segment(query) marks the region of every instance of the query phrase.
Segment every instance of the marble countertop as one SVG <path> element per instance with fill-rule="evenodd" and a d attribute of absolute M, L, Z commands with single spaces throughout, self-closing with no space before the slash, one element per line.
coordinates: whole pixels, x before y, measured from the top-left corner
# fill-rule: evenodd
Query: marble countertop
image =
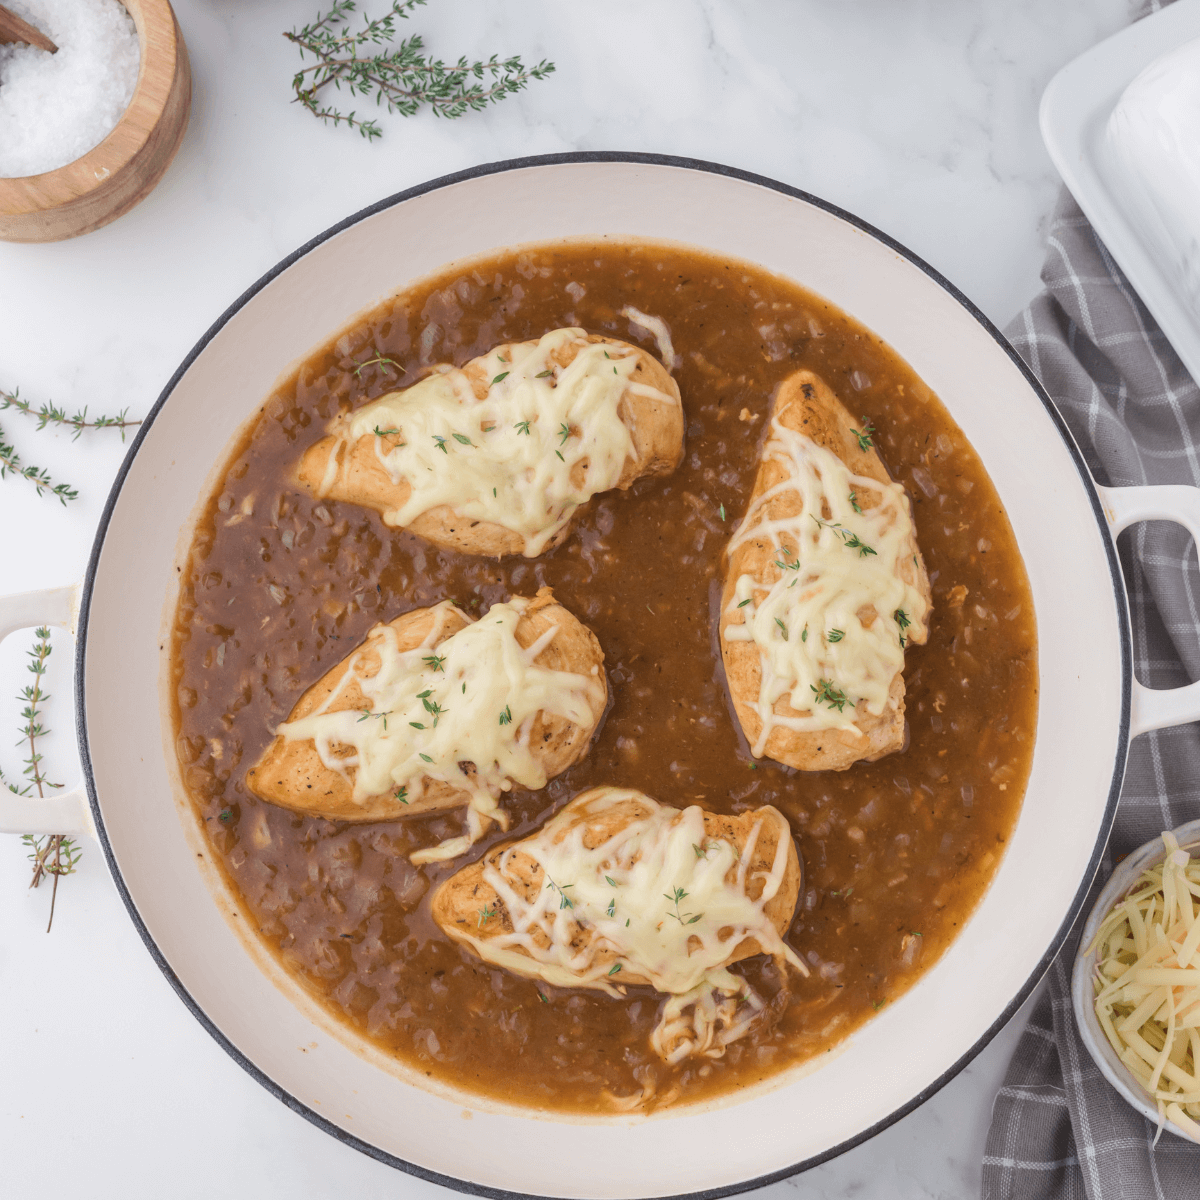
<path fill-rule="evenodd" d="M 558 73 L 490 111 L 457 120 L 383 118 L 385 137 L 372 145 L 344 129 L 325 128 L 288 99 L 297 53 L 279 34 L 315 15 L 319 0 L 175 0 L 196 78 L 191 124 L 175 165 L 143 205 L 106 229 L 64 244 L 0 246 L 0 387 L 68 407 L 144 414 L 185 354 L 228 303 L 285 254 L 356 209 L 415 183 L 485 161 L 576 149 L 657 151 L 723 162 L 796 185 L 845 207 L 914 249 L 1003 326 L 1037 290 L 1045 224 L 1059 185 L 1037 133 L 1037 102 L 1057 68 L 1131 19 L 1133 0 L 730 0 L 589 3 L 584 0 L 434 0 L 408 24 L 441 57 L 517 53 L 556 61 Z M 185 1011 L 142 947 L 94 845 L 60 888 L 54 929 L 47 937 L 48 888 L 29 892 L 25 849 L 15 836 L 0 839 L 0 1191 L 27 1196 L 51 1183 L 59 1194 L 130 1200 L 170 1197 L 418 1196 L 440 1192 L 343 1147 L 279 1104 L 237 1067 Z M 930 1102 L 870 1142 L 823 1166 L 768 1189 L 775 1197 L 950 1198 L 976 1195 L 991 1104 L 1023 1021 L 1019 1015 L 971 1065 Z M 0 424 L 23 458 L 78 488 L 81 497 L 64 508 L 15 478 L 0 482 L 0 587 L 13 592 L 80 579 L 96 522 L 124 449 L 115 434 L 93 433 L 75 443 L 9 411 Z M 47 755 L 52 777 L 72 784 L 78 773 L 71 730 L 69 640 L 61 636 L 50 661 Z M 0 729 L 16 730 L 28 637 L 13 636 L 0 647 Z M 0 739 L 0 766 L 10 778 L 21 772 L 16 737 Z"/>

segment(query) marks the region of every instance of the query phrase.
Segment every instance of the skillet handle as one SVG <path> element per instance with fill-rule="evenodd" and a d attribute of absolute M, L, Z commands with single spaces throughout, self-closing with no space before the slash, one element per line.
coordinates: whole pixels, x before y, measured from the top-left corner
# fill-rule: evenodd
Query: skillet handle
<path fill-rule="evenodd" d="M 1186 485 L 1151 485 L 1132 487 L 1096 487 L 1114 537 L 1134 523 L 1153 520 L 1171 521 L 1185 527 L 1200 548 L 1200 488 Z M 1132 681 L 1131 712 L 1131 737 L 1158 729 L 1200 720 L 1200 681 L 1173 689 L 1150 689 L 1138 682 L 1136 678 Z"/>
<path fill-rule="evenodd" d="M 5 787 L 0 787 L 0 833 L 88 835 L 95 837 L 95 830 L 85 789 L 81 780 L 74 787 L 43 798 L 35 796 L 18 796 Z M 0 641 L 17 631 L 44 625 L 60 626 L 74 633 L 78 611 L 80 588 L 74 585 L 0 597 Z"/>

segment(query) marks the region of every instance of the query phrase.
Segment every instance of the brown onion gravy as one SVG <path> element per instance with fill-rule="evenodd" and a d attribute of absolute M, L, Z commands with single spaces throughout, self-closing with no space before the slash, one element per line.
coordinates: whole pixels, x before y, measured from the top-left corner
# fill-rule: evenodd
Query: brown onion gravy
<path fill-rule="evenodd" d="M 172 664 L 181 773 L 215 856 L 258 936 L 331 1013 L 426 1075 L 511 1102 L 558 1110 L 609 1111 L 615 1098 L 653 1092 L 654 1103 L 698 1100 L 750 1084 L 826 1050 L 908 988 L 944 952 L 990 883 L 1018 814 L 1033 751 L 1037 703 L 1036 633 L 1028 581 L 1007 517 L 979 459 L 936 397 L 885 343 L 820 297 L 757 268 L 669 245 L 573 242 L 503 253 L 426 281 L 388 301 L 309 358 L 268 402 L 233 452 L 195 532 L 175 622 Z M 663 997 L 641 987 L 622 998 L 548 987 L 481 963 L 445 939 L 428 915 L 431 888 L 504 837 L 525 835 L 580 790 L 605 784 L 639 788 L 663 803 L 737 813 L 769 802 L 789 817 L 806 873 L 788 941 L 813 968 L 807 980 L 758 958 L 734 966 L 771 1003 L 768 1021 L 721 1057 L 665 1066 L 647 1045 Z M 805 774 L 752 758 L 732 716 L 715 637 L 723 551 L 746 506 L 775 385 L 799 366 L 820 373 L 852 411 L 873 423 L 880 454 L 909 494 L 935 597 L 929 642 L 906 655 L 909 744 L 904 752 L 839 773 Z M 539 793 L 510 793 L 511 834 L 494 831 L 459 861 L 414 868 L 406 854 L 460 832 L 462 812 L 368 825 L 337 824 L 270 806 L 249 794 L 243 779 L 304 690 L 357 646 L 376 622 L 450 597 L 471 613 L 545 585 L 598 636 L 606 657 L 612 706 L 587 756 Z M 290 480 L 291 467 L 337 412 L 416 381 L 435 363 L 461 364 L 495 346 L 572 324 L 658 349 L 650 335 L 618 314 L 626 304 L 663 319 L 672 333 L 687 423 L 685 460 L 676 473 L 593 499 L 563 546 L 538 558 L 480 559 L 446 551 L 386 526 L 373 511 L 307 497 Z"/>

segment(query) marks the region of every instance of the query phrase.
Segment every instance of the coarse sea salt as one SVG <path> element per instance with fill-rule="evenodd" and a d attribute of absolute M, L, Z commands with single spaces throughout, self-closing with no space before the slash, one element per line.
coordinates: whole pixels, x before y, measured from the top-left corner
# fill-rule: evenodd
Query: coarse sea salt
<path fill-rule="evenodd" d="M 55 55 L 25 44 L 0 44 L 0 177 L 19 177 L 47 172 L 77 159 L 98 144 L 112 131 L 132 98 L 141 61 L 135 25 L 119 0 L 5 0 L 7 7 L 46 34 L 59 48 Z"/>

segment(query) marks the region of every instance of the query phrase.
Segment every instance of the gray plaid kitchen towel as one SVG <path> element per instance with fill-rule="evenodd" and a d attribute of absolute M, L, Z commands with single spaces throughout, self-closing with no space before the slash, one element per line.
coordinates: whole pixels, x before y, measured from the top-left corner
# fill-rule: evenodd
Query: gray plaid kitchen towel
<path fill-rule="evenodd" d="M 1043 291 L 1008 329 L 1008 336 L 1051 395 L 1070 427 L 1098 483 L 1119 486 L 1159 483 L 1200 485 L 1200 391 L 1076 205 L 1065 195 L 1051 225 Z M 983 1196 L 996 1200 L 1200 1200 L 1200 1148 L 1165 1131 L 1154 1149 L 1155 1126 L 1133 1110 L 1101 1076 L 1076 1032 L 1068 989 L 1079 926 L 1050 970 L 1049 984 L 1016 1050 L 994 1108 L 983 1164 Z M 1156 522 L 1138 525 L 1121 537 L 1120 554 L 1130 596 L 1136 675 L 1148 687 L 1173 687 L 1200 678 L 1200 574 L 1189 534 L 1174 524 Z M 1101 880 L 1107 877 L 1115 860 L 1167 829 L 1200 816 L 1200 723 L 1140 736 L 1132 745 L 1124 788 Z"/>

